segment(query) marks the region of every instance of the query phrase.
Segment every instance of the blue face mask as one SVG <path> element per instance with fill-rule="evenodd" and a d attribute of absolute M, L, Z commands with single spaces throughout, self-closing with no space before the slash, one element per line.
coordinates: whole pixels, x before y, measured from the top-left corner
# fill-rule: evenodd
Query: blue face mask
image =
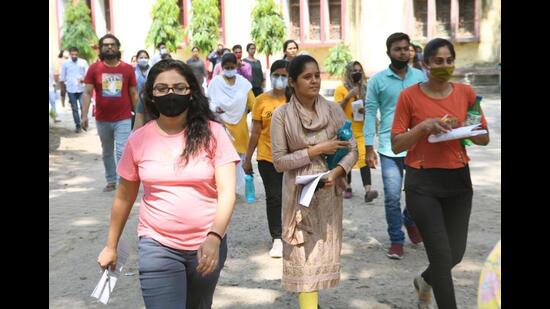
<path fill-rule="evenodd" d="M 231 70 L 224 70 L 224 76 L 230 78 L 234 77 L 237 73 L 237 70 L 235 69 Z"/>

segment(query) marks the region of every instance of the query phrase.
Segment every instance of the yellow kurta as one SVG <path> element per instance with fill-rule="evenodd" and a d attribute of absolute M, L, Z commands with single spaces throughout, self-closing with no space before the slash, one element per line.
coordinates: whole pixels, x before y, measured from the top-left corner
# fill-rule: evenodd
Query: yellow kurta
<path fill-rule="evenodd" d="M 246 153 L 249 139 L 249 132 L 247 122 L 247 117 L 248 111 L 252 110 L 254 103 L 255 98 L 252 90 L 249 90 L 247 97 L 247 107 L 242 117 L 238 123 L 234 125 L 224 123 L 230 133 L 232 137 L 232 142 L 236 150 L 240 154 Z"/>
<path fill-rule="evenodd" d="M 360 98 L 354 97 L 350 99 L 344 108 L 344 113 L 348 119 L 352 121 L 352 129 L 353 135 L 356 141 L 359 156 L 354 168 L 361 168 L 367 166 L 366 161 L 366 154 L 364 138 L 363 129 L 364 121 L 353 121 L 352 107 L 352 103 Z M 345 98 L 348 93 L 348 91 L 345 86 L 342 84 L 335 89 L 334 98 L 334 102 L 338 104 Z M 362 99 L 365 100 L 365 98 Z"/>

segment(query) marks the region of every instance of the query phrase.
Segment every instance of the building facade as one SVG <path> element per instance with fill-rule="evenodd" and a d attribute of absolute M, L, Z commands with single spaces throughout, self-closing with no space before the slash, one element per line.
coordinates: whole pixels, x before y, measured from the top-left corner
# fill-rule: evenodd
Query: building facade
<path fill-rule="evenodd" d="M 385 39 L 393 32 L 404 32 L 409 34 L 414 41 L 423 45 L 432 38 L 441 37 L 449 39 L 455 44 L 457 55 L 456 66 L 460 68 L 465 67 L 495 65 L 500 62 L 500 0 L 275 0 L 282 12 L 287 26 L 287 38 L 297 40 L 301 51 L 307 52 L 318 60 L 321 66 L 331 47 L 342 42 L 349 46 L 355 59 L 361 62 L 369 75 L 385 68 L 389 63 L 386 53 Z M 117 36 L 122 44 L 121 49 L 123 60 L 129 62 L 132 56 L 140 49 L 146 49 L 153 55 L 154 47 L 145 45 L 145 41 L 151 22 L 151 10 L 156 0 L 84 0 L 90 8 L 93 25 L 98 37 L 109 32 Z M 219 42 L 230 48 L 237 43 L 244 47 L 251 42 L 251 13 L 256 0 L 219 0 L 220 17 L 219 21 L 220 33 Z M 50 0 L 50 58 L 58 55 L 61 38 L 61 30 L 65 8 L 74 0 Z M 181 11 L 180 22 L 183 26 L 187 26 L 192 18 L 191 0 L 177 0 Z M 184 38 L 174 57 L 187 60 L 191 53 L 190 38 Z M 271 57 L 270 62 L 282 58 L 282 50 Z M 265 67 L 265 56 L 257 55 Z"/>

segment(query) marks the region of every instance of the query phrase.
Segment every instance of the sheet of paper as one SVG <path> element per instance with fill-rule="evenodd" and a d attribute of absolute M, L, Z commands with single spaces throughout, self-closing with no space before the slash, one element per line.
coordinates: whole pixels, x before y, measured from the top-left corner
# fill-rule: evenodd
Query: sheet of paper
<path fill-rule="evenodd" d="M 467 126 L 454 129 L 446 133 L 435 135 L 433 134 L 429 135 L 428 140 L 431 143 L 436 143 L 445 141 L 465 138 L 479 135 L 486 134 L 488 130 L 474 130 L 482 124 L 477 124 L 475 125 Z"/>
<path fill-rule="evenodd" d="M 296 179 L 295 184 L 301 184 L 305 185 L 302 190 L 300 197 L 299 204 L 308 208 L 310 203 L 318 183 L 322 177 L 331 171 L 326 172 L 312 175 L 307 175 L 297 176 Z"/>
<path fill-rule="evenodd" d="M 129 255 L 129 251 L 127 246 L 125 242 L 121 240 L 119 243 L 117 250 L 117 264 L 114 271 L 112 271 L 109 269 L 104 270 L 100 279 L 98 283 L 92 292 L 91 296 L 98 299 L 98 301 L 104 304 L 107 304 L 111 294 L 121 273 L 125 263 Z"/>
<path fill-rule="evenodd" d="M 359 109 L 364 107 L 364 104 L 362 99 L 360 99 L 353 102 L 352 101 L 352 106 L 353 120 L 356 121 L 363 121 L 364 119 L 364 114 L 359 113 Z"/>

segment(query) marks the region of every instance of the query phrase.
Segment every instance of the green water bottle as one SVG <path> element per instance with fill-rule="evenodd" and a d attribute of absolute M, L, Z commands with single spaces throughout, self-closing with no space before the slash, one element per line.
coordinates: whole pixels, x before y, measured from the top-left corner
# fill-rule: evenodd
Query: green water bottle
<path fill-rule="evenodd" d="M 476 99 L 474 105 L 468 109 L 466 121 L 464 122 L 464 126 L 476 125 L 481 123 L 481 118 L 482 116 L 480 103 L 482 99 L 482 97 L 480 96 L 476 96 Z M 466 138 L 461 141 L 464 146 L 469 146 L 473 145 L 473 143 L 470 139 Z"/>

